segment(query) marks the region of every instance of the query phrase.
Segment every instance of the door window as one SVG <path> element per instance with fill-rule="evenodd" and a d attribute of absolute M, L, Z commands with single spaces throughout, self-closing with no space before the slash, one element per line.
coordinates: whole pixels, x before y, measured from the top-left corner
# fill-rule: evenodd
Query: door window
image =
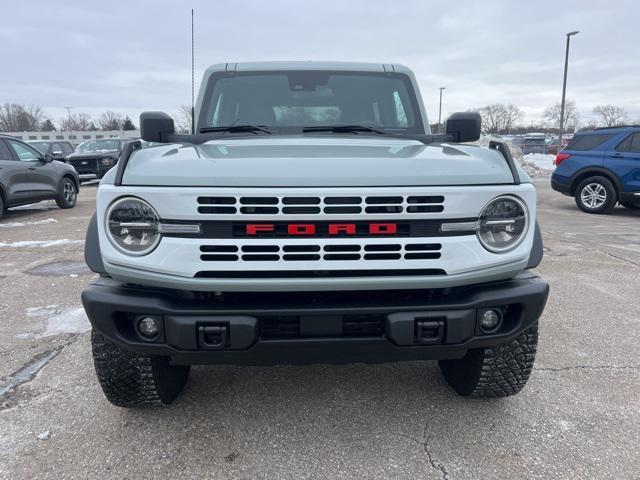
<path fill-rule="evenodd" d="M 63 150 L 60 144 L 56 143 L 55 145 L 54 143 L 51 149 L 51 153 L 54 155 L 59 155 L 63 154 Z"/>
<path fill-rule="evenodd" d="M 40 154 L 35 150 L 27 146 L 13 141 L 9 141 L 9 143 L 12 148 L 21 161 L 36 161 L 40 160 Z"/>
<path fill-rule="evenodd" d="M 632 141 L 630 147 L 630 152 L 633 153 L 639 153 L 640 155 L 640 133 L 636 133 L 632 135 Z"/>
<path fill-rule="evenodd" d="M 618 152 L 629 152 L 631 146 L 632 138 L 633 140 L 633 135 L 629 135 L 620 143 L 616 146 L 615 150 Z"/>

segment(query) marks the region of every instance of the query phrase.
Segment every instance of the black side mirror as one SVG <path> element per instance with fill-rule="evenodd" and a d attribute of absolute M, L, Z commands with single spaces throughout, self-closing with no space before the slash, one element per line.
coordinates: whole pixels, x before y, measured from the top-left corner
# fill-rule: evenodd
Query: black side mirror
<path fill-rule="evenodd" d="M 49 154 L 45 154 L 41 157 L 41 161 L 48 163 L 52 162 L 54 159 L 55 158 L 51 155 Z"/>
<path fill-rule="evenodd" d="M 481 117 L 479 113 L 475 112 L 458 112 L 449 116 L 449 117 L 446 123 L 446 133 L 454 137 L 454 142 L 458 143 L 475 141 L 479 139 L 481 134 Z"/>
<path fill-rule="evenodd" d="M 142 139 L 149 142 L 156 142 L 161 143 L 166 141 L 167 136 L 175 133 L 174 118 L 163 112 L 151 111 L 149 112 L 143 112 L 140 116 L 140 129 Z"/>

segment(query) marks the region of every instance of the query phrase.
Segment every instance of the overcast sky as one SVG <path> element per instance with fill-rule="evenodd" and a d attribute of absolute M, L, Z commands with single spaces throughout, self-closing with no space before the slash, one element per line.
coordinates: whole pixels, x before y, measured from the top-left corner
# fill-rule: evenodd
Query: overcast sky
<path fill-rule="evenodd" d="M 125 112 L 136 120 L 142 110 L 163 110 L 173 114 L 179 105 L 190 103 L 190 7 L 196 8 L 196 84 L 207 65 L 225 61 L 298 60 L 346 60 L 405 64 L 415 71 L 432 121 L 438 118 L 438 87 L 445 86 L 443 111 L 448 113 L 496 102 L 516 103 L 525 113 L 525 122 L 539 121 L 545 107 L 560 100 L 566 31 L 581 30 L 581 34 L 572 38 L 567 98 L 576 100 L 583 124 L 590 119 L 593 106 L 606 103 L 623 105 L 633 120 L 640 120 L 640 2 L 634 0 L 602 1 L 502 1 L 350 0 L 292 1 L 278 0 L 154 1 L 2 0 L 0 27 L 1 74 L 0 79 L 0 103 L 11 102 L 41 105 L 56 122 L 65 113 L 64 106 L 95 115 L 107 109 Z"/>

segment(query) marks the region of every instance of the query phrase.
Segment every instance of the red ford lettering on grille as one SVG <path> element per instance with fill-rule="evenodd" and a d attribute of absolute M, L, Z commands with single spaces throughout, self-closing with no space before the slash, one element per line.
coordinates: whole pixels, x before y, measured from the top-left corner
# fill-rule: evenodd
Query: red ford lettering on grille
<path fill-rule="evenodd" d="M 338 235 L 342 233 L 349 235 L 356 235 L 356 224 L 329 224 L 328 229 L 328 235 Z"/>
<path fill-rule="evenodd" d="M 263 233 L 269 233 L 277 235 L 292 236 L 354 236 L 358 235 L 362 236 L 395 235 L 398 230 L 397 224 L 393 223 L 377 223 L 363 224 L 349 223 L 309 224 L 291 223 L 293 224 L 246 224 L 246 235 L 257 236 Z"/>
<path fill-rule="evenodd" d="M 397 228 L 396 224 L 388 223 L 373 223 L 375 224 L 370 224 L 369 229 L 369 233 L 373 235 L 388 235 L 397 233 Z"/>
<path fill-rule="evenodd" d="M 260 232 L 272 232 L 276 229 L 275 228 L 273 224 L 248 224 L 246 227 L 246 231 L 247 235 L 255 235 L 259 233 Z"/>
<path fill-rule="evenodd" d="M 308 236 L 315 235 L 316 231 L 315 225 L 311 224 L 289 224 L 287 228 L 287 233 L 290 235 L 297 235 Z"/>

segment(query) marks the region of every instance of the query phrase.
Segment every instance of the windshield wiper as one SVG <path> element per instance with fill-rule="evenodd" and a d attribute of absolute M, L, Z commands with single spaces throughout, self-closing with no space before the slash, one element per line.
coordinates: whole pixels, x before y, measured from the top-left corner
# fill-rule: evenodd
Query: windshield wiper
<path fill-rule="evenodd" d="M 232 133 L 241 132 L 249 132 L 254 133 L 261 132 L 267 134 L 273 134 L 266 126 L 250 125 L 228 125 L 230 126 L 210 127 L 203 127 L 199 129 L 200 133 L 223 132 L 228 132 Z"/>
<path fill-rule="evenodd" d="M 354 124 L 352 125 L 336 125 L 316 126 L 304 127 L 302 132 L 323 132 L 325 131 L 329 132 L 342 133 L 351 133 L 364 132 L 380 134 L 386 134 L 385 130 L 378 128 L 374 126 L 363 124 Z"/>

